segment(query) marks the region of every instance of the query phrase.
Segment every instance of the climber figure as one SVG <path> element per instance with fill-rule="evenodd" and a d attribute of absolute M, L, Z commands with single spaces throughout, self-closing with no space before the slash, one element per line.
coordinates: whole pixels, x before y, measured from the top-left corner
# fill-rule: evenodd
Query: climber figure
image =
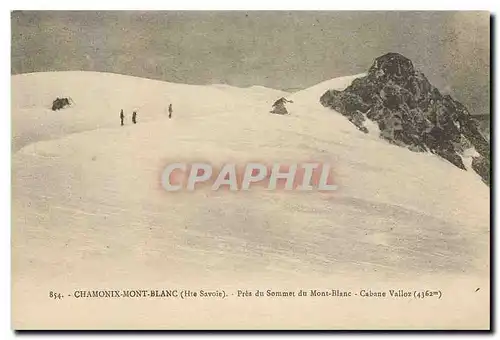
<path fill-rule="evenodd" d="M 137 113 L 138 112 L 134 111 L 133 110 L 132 119 L 133 124 L 136 124 L 136 119 Z"/>
<path fill-rule="evenodd" d="M 125 125 L 124 124 L 124 116 L 125 118 L 123 111 L 123 110 L 122 108 L 120 114 L 121 126 Z"/>
<path fill-rule="evenodd" d="M 172 108 L 172 104 L 170 104 L 169 107 L 168 111 L 169 109 L 169 119 L 173 118 L 172 117 L 173 109 Z"/>

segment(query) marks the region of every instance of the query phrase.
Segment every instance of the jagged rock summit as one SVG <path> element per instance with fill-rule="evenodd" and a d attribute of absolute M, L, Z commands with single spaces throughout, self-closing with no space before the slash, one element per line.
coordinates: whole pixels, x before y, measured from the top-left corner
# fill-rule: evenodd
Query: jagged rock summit
<path fill-rule="evenodd" d="M 368 129 L 364 124 L 367 119 L 376 122 L 380 131 L 380 137 L 394 144 L 405 147 L 416 152 L 429 151 L 442 157 L 461 169 L 467 170 L 463 160 L 464 151 L 473 154 L 471 166 L 481 177 L 486 184 L 490 184 L 490 146 L 486 138 L 481 134 L 478 123 L 470 114 L 463 104 L 455 100 L 449 95 L 443 95 L 431 84 L 423 73 L 415 69 L 411 60 L 397 53 L 388 53 L 376 59 L 365 77 L 357 78 L 344 91 L 330 90 L 323 94 L 320 99 L 322 105 L 331 108 L 345 116 L 361 131 L 367 133 Z"/>

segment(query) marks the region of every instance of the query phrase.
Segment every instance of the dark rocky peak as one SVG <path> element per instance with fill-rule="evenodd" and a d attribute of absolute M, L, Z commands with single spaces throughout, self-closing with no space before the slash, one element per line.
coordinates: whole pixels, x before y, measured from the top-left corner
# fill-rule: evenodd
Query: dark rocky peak
<path fill-rule="evenodd" d="M 378 124 L 381 137 L 389 142 L 417 152 L 431 152 L 447 160 L 459 168 L 466 170 L 462 157 L 465 150 L 473 147 L 478 154 L 472 161 L 472 168 L 489 184 L 490 144 L 481 132 L 478 124 L 473 118 L 465 106 L 448 95 L 443 95 L 431 84 L 423 73 L 415 69 L 411 60 L 397 53 L 389 53 L 375 59 L 366 77 L 356 79 L 344 91 L 328 90 L 320 99 L 321 104 L 342 114 L 360 130 L 365 133 L 369 132 L 365 125 L 366 118 Z"/>

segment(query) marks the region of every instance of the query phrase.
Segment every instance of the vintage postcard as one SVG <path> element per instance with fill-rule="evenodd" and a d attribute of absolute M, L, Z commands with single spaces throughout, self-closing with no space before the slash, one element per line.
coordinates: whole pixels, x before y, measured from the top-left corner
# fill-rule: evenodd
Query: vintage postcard
<path fill-rule="evenodd" d="M 490 330 L 490 16 L 489 12 L 222 11 L 12 11 L 11 16 L 12 310 L 12 328 L 18 330 L 68 329 L 119 330 Z"/>

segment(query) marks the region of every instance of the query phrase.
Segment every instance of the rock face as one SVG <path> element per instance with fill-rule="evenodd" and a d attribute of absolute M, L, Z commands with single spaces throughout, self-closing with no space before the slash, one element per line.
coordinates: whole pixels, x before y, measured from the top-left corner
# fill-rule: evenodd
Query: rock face
<path fill-rule="evenodd" d="M 380 131 L 380 137 L 394 144 L 405 147 L 416 152 L 428 151 L 438 155 L 460 168 L 466 170 L 462 158 L 463 152 L 472 147 L 480 154 L 472 159 L 472 167 L 481 177 L 486 184 L 490 184 L 490 145 L 486 138 L 481 134 L 478 123 L 462 104 L 448 95 L 442 95 L 428 80 L 422 72 L 415 70 L 411 61 L 398 53 L 389 53 L 376 59 L 370 68 L 366 77 L 356 79 L 344 91 L 328 90 L 320 99 L 321 104 L 333 109 L 346 117 L 361 131 L 367 133 L 368 129 L 364 125 L 365 120 L 369 119 L 377 123 Z"/>

